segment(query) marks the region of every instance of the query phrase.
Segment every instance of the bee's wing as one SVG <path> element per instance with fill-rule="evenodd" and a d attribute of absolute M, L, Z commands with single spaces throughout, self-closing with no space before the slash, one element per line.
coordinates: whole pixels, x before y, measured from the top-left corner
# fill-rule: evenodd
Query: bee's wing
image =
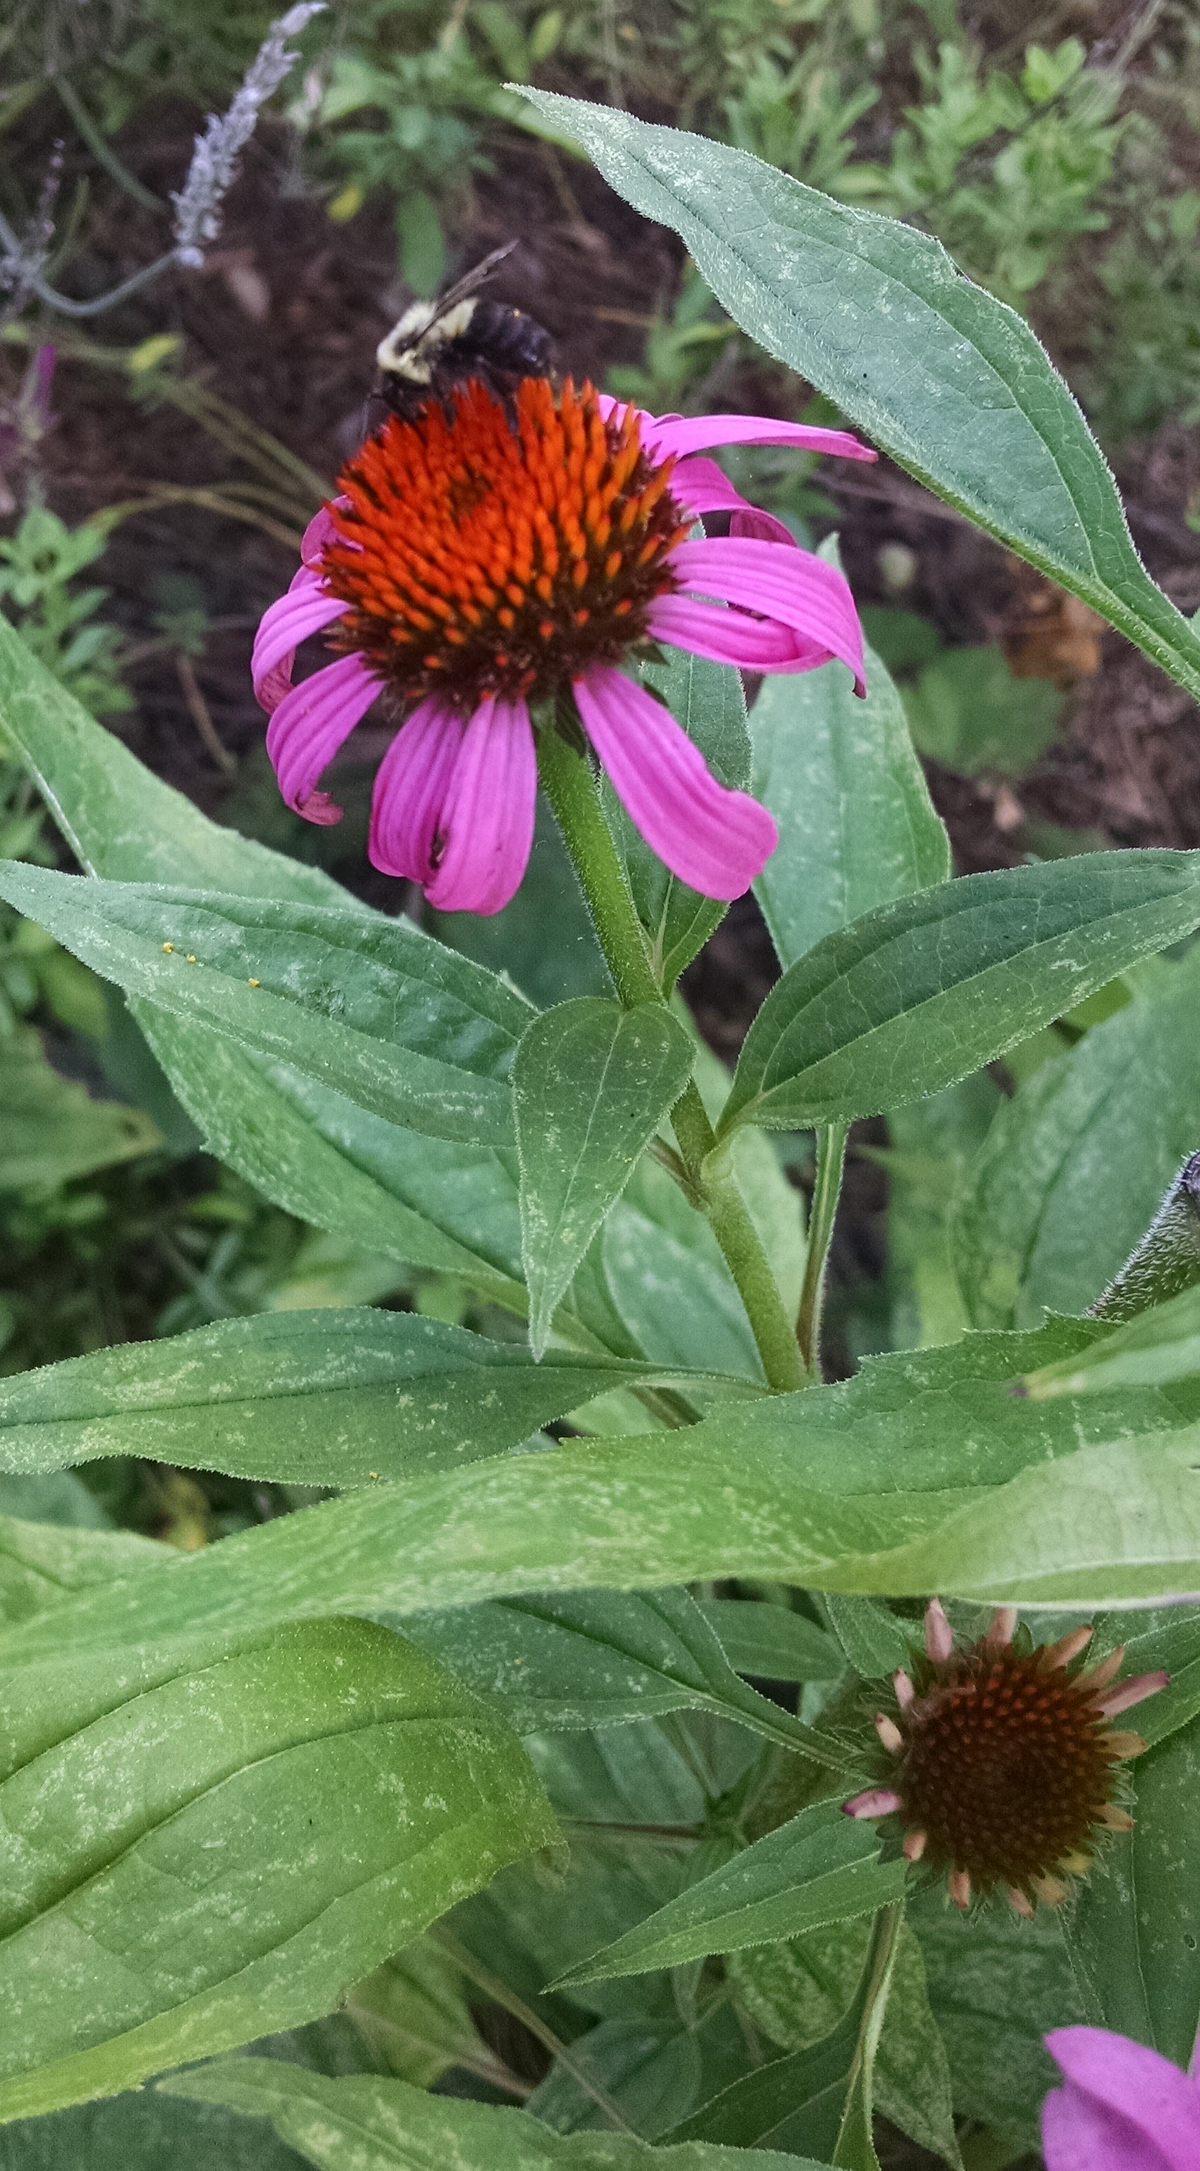
<path fill-rule="evenodd" d="M 446 314 L 461 301 L 467 298 L 517 247 L 516 239 L 494 250 L 438 297 L 435 306 L 434 323 Z"/>

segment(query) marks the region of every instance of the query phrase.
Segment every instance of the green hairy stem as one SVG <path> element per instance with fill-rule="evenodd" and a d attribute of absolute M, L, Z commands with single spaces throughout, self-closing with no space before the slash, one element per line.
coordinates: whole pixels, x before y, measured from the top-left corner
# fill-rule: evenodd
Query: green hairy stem
<path fill-rule="evenodd" d="M 1090 1308 L 1090 1316 L 1109 1321 L 1124 1321 L 1200 1282 L 1200 1154 L 1193 1154 L 1167 1191 L 1150 1226 L 1107 1289 Z"/>
<path fill-rule="evenodd" d="M 820 1382 L 820 1340 L 828 1253 L 844 1172 L 847 1125 L 834 1123 L 818 1127 L 817 1140 L 816 1179 L 810 1215 L 807 1258 L 796 1332 L 802 1358 L 812 1380 Z"/>
<path fill-rule="evenodd" d="M 604 817 L 589 764 L 550 728 L 539 739 L 539 774 L 578 874 L 583 893 L 619 997 L 628 1009 L 650 1001 L 665 1006 L 622 863 Z M 715 1134 L 693 1080 L 672 1109 L 671 1120 L 682 1159 L 687 1193 L 707 1216 L 743 1302 L 769 1384 L 778 1391 L 791 1391 L 805 1384 L 799 1349 L 776 1280 L 726 1154 L 713 1157 Z"/>

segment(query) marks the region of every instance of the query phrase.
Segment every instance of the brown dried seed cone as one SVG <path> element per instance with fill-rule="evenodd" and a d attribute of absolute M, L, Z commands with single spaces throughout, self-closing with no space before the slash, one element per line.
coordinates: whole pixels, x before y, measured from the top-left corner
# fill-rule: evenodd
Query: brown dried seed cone
<path fill-rule="evenodd" d="M 904 1829 L 904 1854 L 947 1876 L 950 1896 L 963 1908 L 975 1894 L 1003 1888 L 1016 1911 L 1026 1914 L 1033 1897 L 1053 1906 L 1065 1895 L 1061 1879 L 1085 1873 L 1102 1831 L 1127 1829 L 1132 1821 L 1115 1800 L 1118 1764 L 1143 1746 L 1139 1737 L 1114 1730 L 1110 1718 L 1165 1685 L 1166 1676 L 1156 1673 L 1110 1687 L 1123 1655 L 1119 1652 L 1088 1670 L 1079 1663 L 1092 1631 L 1078 1629 L 1054 1644 L 1023 1648 L 1012 1641 L 1015 1622 L 1010 1609 L 1000 1609 L 990 1631 L 965 1648 L 955 1644 L 943 1609 L 934 1600 L 926 1614 L 924 1655 L 914 1665 L 915 1682 L 903 1670 L 895 1677 L 899 1723 L 879 1714 L 875 1726 L 892 1757 L 887 1780 L 845 1805 L 852 1816 L 896 1816 Z"/>
<path fill-rule="evenodd" d="M 961 1652 L 913 1707 L 896 1781 L 909 1820 L 927 1831 L 930 1863 L 967 1870 L 977 1888 L 998 1884 L 1024 1886 L 1035 1877 L 1051 1875 L 1067 1855 L 1086 1847 L 1111 1797 L 1116 1762 L 1104 1716 L 1061 1668 L 1044 1668 L 1037 1652 L 1024 1655 L 1009 1649 Z"/>

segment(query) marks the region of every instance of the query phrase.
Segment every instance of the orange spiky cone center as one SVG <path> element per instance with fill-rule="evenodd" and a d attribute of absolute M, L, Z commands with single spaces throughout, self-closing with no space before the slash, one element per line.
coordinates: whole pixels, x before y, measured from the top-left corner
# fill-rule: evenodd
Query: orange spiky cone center
<path fill-rule="evenodd" d="M 467 712 L 487 694 L 541 699 L 594 664 L 617 664 L 644 632 L 654 598 L 675 586 L 668 558 L 689 527 L 668 489 L 673 461 L 653 465 L 642 447 L 636 411 L 606 420 L 590 384 L 555 391 L 545 378 L 524 379 L 507 407 L 476 381 L 461 387 L 448 409 L 433 400 L 411 421 L 392 417 L 349 461 L 338 482 L 345 505 L 330 508 L 338 537 L 325 547 L 320 570 L 329 589 L 351 606 L 333 634 L 336 647 L 361 652 L 377 675 L 407 699 L 439 691 Z"/>

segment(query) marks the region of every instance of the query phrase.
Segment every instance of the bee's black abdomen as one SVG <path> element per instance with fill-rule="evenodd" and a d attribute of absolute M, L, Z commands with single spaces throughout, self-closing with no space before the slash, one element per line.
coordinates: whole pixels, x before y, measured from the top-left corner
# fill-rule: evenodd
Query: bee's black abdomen
<path fill-rule="evenodd" d="M 518 379 L 525 376 L 550 374 L 552 343 L 549 333 L 535 319 L 511 307 L 481 299 L 476 304 L 469 328 L 457 344 L 464 350 L 473 349 L 480 362 L 495 371 L 506 371 Z"/>

